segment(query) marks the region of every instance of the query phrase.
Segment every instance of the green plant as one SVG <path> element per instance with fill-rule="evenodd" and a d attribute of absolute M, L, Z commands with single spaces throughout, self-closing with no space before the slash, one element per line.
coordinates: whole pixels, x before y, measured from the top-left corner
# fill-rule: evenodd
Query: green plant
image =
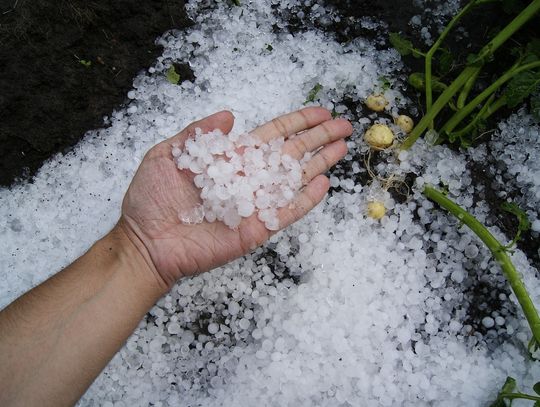
<path fill-rule="evenodd" d="M 472 0 L 450 21 L 431 48 L 425 53 L 415 48 L 411 42 L 394 33 L 390 34 L 390 43 L 402 54 L 424 59 L 424 72 L 417 72 L 410 75 L 408 84 L 425 93 L 425 114 L 401 145 L 401 149 L 409 149 L 426 130 L 436 130 L 435 143 L 443 142 L 458 143 L 465 148 L 471 145 L 480 133 L 487 129 L 487 119 L 502 107 L 515 108 L 529 98 L 531 112 L 540 120 L 540 40 L 532 39 L 528 44 L 517 47 L 513 53 L 515 59 L 512 65 L 489 85 L 479 90 L 478 79 L 484 66 L 496 59 L 495 53 L 522 27 L 540 11 L 540 0 L 533 0 L 524 8 L 517 8 L 517 2 L 510 0 Z M 511 260 L 509 254 L 524 232 L 530 229 L 530 223 L 525 213 L 515 203 L 505 202 L 501 209 L 515 216 L 518 221 L 517 232 L 509 244 L 503 245 L 472 215 L 448 198 L 448 191 L 442 192 L 430 186 L 425 186 L 423 190 L 424 195 L 457 218 L 464 225 L 470 228 L 489 249 L 493 257 L 500 266 L 526 318 L 532 334 L 527 350 L 532 358 L 536 357 L 535 353 L 540 347 L 540 317 L 523 281 Z M 465 66 L 455 77 L 453 81 L 447 84 L 443 81 L 457 64 L 449 51 L 442 47 L 442 43 L 461 18 L 478 5 L 497 2 L 502 3 L 504 9 L 518 14 L 477 53 L 468 56 Z M 508 407 L 516 399 L 533 401 L 535 407 L 540 407 L 540 381 L 533 386 L 535 395 L 527 394 L 517 390 L 517 384 L 514 378 L 508 377 L 491 407 Z M 441 115 L 447 119 L 439 124 Z M 434 64 L 438 75 L 434 75 Z"/>
<path fill-rule="evenodd" d="M 504 407 L 511 406 L 513 400 L 518 399 L 528 400 L 535 401 L 534 407 L 540 407 L 540 382 L 538 382 L 532 387 L 536 395 L 532 395 L 524 393 L 517 391 L 517 383 L 515 379 L 508 376 L 500 391 L 498 395 L 496 400 L 489 407 Z"/>
<path fill-rule="evenodd" d="M 477 84 L 477 79 L 483 67 L 495 58 L 495 52 L 502 46 L 525 24 L 533 18 L 540 9 L 540 0 L 534 0 L 488 42 L 478 53 L 469 55 L 465 67 L 449 85 L 445 84 L 441 79 L 433 74 L 433 63 L 436 62 L 442 74 L 448 72 L 454 64 L 452 56 L 448 50 L 442 47 L 442 43 L 461 18 L 478 5 L 495 2 L 498 0 L 472 0 L 453 18 L 427 53 L 417 50 L 411 42 L 402 38 L 396 33 L 390 34 L 390 43 L 403 55 L 411 55 L 417 58 L 424 58 L 424 73 L 414 73 L 409 79 L 409 83 L 417 89 L 422 89 L 425 93 L 426 113 L 417 125 L 401 145 L 401 149 L 408 149 L 428 129 L 435 129 L 435 121 L 441 112 L 447 108 L 454 112 L 448 120 L 438 128 L 438 141 L 458 142 L 463 146 L 469 146 L 474 140 L 474 136 L 484 129 L 486 120 L 494 113 L 504 106 L 512 108 L 523 102 L 527 97 L 532 96 L 531 103 L 532 109 L 540 118 L 540 98 L 537 94 L 540 90 L 540 41 L 535 39 L 519 49 L 514 64 L 490 85 L 477 94 L 470 102 L 469 95 Z M 439 93 L 437 99 L 433 101 L 433 93 Z"/>
<path fill-rule="evenodd" d="M 515 268 L 508 254 L 509 247 L 502 244 L 472 215 L 451 200 L 444 194 L 430 186 L 426 186 L 423 191 L 424 195 L 429 199 L 435 202 L 448 211 L 474 232 L 490 250 L 494 258 L 501 267 L 504 274 L 521 307 L 530 327 L 535 344 L 540 344 L 540 318 L 536 309 L 519 274 Z"/>
<path fill-rule="evenodd" d="M 92 64 L 93 63 L 89 60 L 82 59 L 77 56 L 78 55 L 73 54 L 73 55 L 81 65 L 82 65 L 86 68 L 89 68 Z"/>
<path fill-rule="evenodd" d="M 318 83 L 314 85 L 314 86 L 309 92 L 304 104 L 305 105 L 309 103 L 313 103 L 317 98 L 317 96 L 319 92 L 322 88 L 322 84 Z"/>
<path fill-rule="evenodd" d="M 170 83 L 175 85 L 179 83 L 180 79 L 180 75 L 176 72 L 174 65 L 171 65 L 167 71 L 166 72 L 166 78 Z"/>

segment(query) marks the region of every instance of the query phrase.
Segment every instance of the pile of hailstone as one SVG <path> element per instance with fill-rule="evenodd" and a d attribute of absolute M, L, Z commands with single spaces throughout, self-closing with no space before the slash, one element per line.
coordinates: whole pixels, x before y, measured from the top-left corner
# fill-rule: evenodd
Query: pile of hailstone
<path fill-rule="evenodd" d="M 243 218 L 249 217 L 256 212 L 259 220 L 270 230 L 279 230 L 278 209 L 288 205 L 302 185 L 302 163 L 310 158 L 307 154 L 301 161 L 281 152 L 285 141 L 282 136 L 265 143 L 246 133 L 239 135 L 225 135 L 218 129 L 203 135 L 201 129 L 196 129 L 195 137 L 187 139 L 182 150 L 178 145 L 173 146 L 172 153 L 179 170 L 188 170 L 194 174 L 194 185 L 200 189 L 201 205 L 178 213 L 182 223 L 201 223 L 205 218 L 207 222 L 221 221 L 231 228 L 236 228 Z"/>

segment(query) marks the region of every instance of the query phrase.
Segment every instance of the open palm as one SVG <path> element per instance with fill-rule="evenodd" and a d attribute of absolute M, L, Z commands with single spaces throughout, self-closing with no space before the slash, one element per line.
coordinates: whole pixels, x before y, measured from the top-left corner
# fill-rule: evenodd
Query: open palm
<path fill-rule="evenodd" d="M 201 202 L 198 188 L 194 185 L 192 172 L 178 170 L 172 155 L 172 144 L 183 146 L 186 139 L 193 136 L 197 127 L 205 133 L 219 128 L 225 134 L 232 129 L 234 118 L 230 112 L 222 111 L 192 124 L 175 136 L 153 147 L 145 156 L 125 196 L 122 207 L 122 225 L 152 265 L 159 278 L 169 287 L 182 277 L 203 272 L 224 264 L 251 251 L 266 241 L 274 232 L 268 230 L 255 214 L 242 220 L 238 228 L 234 231 L 221 222 L 190 224 L 183 224 L 178 217 L 179 210 L 189 210 Z M 329 187 L 328 179 L 323 174 L 346 154 L 347 148 L 343 139 L 352 133 L 352 127 L 348 121 L 342 119 L 332 120 L 330 113 L 324 108 L 311 107 L 279 117 L 255 129 L 251 134 L 266 142 L 280 136 L 287 137 L 283 152 L 299 160 L 307 151 L 318 151 L 304 167 L 303 179 L 305 187 L 298 193 L 292 204 L 278 211 L 279 225 L 281 229 L 301 218 L 323 198 Z"/>

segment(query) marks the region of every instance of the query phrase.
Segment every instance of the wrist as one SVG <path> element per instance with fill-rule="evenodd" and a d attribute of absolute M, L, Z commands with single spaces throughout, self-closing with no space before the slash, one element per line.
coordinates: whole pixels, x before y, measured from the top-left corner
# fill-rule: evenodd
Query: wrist
<path fill-rule="evenodd" d="M 158 272 L 145 245 L 133 231 L 122 217 L 112 230 L 100 241 L 105 244 L 105 249 L 114 254 L 121 270 L 128 274 L 130 278 L 134 280 L 151 291 L 162 295 L 169 291 L 170 287 L 163 279 Z"/>

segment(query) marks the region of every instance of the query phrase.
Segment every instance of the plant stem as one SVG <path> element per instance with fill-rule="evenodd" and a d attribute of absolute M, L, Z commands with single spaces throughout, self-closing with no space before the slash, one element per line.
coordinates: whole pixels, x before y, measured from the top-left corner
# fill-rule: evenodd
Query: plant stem
<path fill-rule="evenodd" d="M 522 393 L 501 393 L 498 398 L 501 399 L 506 399 L 510 400 L 515 399 L 524 399 L 536 401 L 540 401 L 540 397 L 536 396 L 534 396 Z"/>
<path fill-rule="evenodd" d="M 478 76 L 479 71 L 476 75 L 470 77 L 463 87 L 458 97 L 457 102 L 457 107 L 458 109 L 462 109 L 465 105 L 466 100 Z"/>
<path fill-rule="evenodd" d="M 431 122 L 435 119 L 438 114 L 449 102 L 452 98 L 466 82 L 471 76 L 476 74 L 476 72 L 480 70 L 480 67 L 474 66 L 468 66 L 461 73 L 436 100 L 431 109 L 428 110 L 426 114 L 415 127 L 409 135 L 404 141 L 401 146 L 402 151 L 403 150 L 409 149 L 423 133 L 428 127 Z"/>
<path fill-rule="evenodd" d="M 474 63 L 464 69 L 462 72 L 446 90 L 442 93 L 418 124 L 409 135 L 402 144 L 401 149 L 409 149 L 423 133 L 438 114 L 450 100 L 469 79 L 478 72 L 485 61 L 519 29 L 540 10 L 540 0 L 533 0 L 529 5 L 504 28 L 489 42 L 480 51 Z"/>
<path fill-rule="evenodd" d="M 485 118 L 484 116 L 489 109 L 494 98 L 494 95 L 491 96 L 474 118 L 463 128 L 457 131 L 450 133 L 446 133 L 451 142 L 456 139 L 460 138 L 470 132 L 476 126 L 478 122 Z M 440 144 L 444 138 L 439 135 L 436 144 Z"/>
<path fill-rule="evenodd" d="M 486 245 L 490 250 L 494 258 L 500 265 L 519 303 L 528 322 L 534 338 L 540 344 L 540 318 L 536 309 L 519 274 L 515 268 L 506 252 L 505 248 L 477 219 L 447 197 L 439 191 L 430 186 L 426 186 L 423 192 L 426 197 L 435 202 L 448 211 L 471 229 Z"/>
<path fill-rule="evenodd" d="M 461 122 L 465 118 L 472 113 L 473 110 L 505 83 L 511 79 L 516 75 L 524 71 L 540 67 L 540 60 L 517 67 L 515 65 L 511 68 L 475 98 L 455 114 L 445 123 L 441 129 L 441 133 L 451 133 Z"/>
<path fill-rule="evenodd" d="M 442 43 L 457 22 L 475 6 L 478 0 L 472 0 L 455 16 L 451 20 L 440 35 L 436 41 L 425 55 L 425 86 L 426 108 L 428 112 L 432 106 L 432 60 L 435 53 L 440 47 Z"/>
<path fill-rule="evenodd" d="M 485 112 L 482 116 L 482 119 L 485 120 L 501 108 L 506 105 L 507 101 L 505 96 L 503 95 L 493 103 L 489 105 Z"/>
<path fill-rule="evenodd" d="M 484 61 L 488 58 L 518 30 L 540 10 L 540 0 L 534 0 L 504 28 L 479 52 L 477 60 Z"/>

